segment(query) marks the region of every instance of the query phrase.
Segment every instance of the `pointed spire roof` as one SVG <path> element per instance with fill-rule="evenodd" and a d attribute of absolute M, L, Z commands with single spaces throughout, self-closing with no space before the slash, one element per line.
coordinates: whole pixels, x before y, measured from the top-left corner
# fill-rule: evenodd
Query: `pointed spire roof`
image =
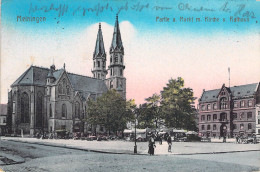
<path fill-rule="evenodd" d="M 114 49 L 119 48 L 123 50 L 123 44 L 122 42 L 120 30 L 118 20 L 118 15 L 116 15 L 116 19 L 114 29 L 113 37 L 110 49 L 110 51 Z"/>
<path fill-rule="evenodd" d="M 100 55 L 105 54 L 105 50 L 104 45 L 102 32 L 101 27 L 101 23 L 99 23 L 99 28 L 97 36 L 95 49 L 94 54 L 94 58 L 96 55 Z"/>

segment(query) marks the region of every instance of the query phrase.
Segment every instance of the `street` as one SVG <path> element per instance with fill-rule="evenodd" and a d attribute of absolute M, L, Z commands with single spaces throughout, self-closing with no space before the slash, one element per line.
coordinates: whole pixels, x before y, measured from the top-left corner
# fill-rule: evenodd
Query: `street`
<path fill-rule="evenodd" d="M 0 140 L 0 157 L 6 154 L 19 157 L 25 161 L 21 164 L 5 165 L 0 165 L 0 169 L 7 171 L 31 171 L 36 172 L 49 171 L 53 172 L 78 171 L 179 171 L 230 171 L 259 171 L 260 167 L 260 156 L 259 151 L 242 152 L 218 154 L 205 154 L 183 155 L 154 155 L 156 156 L 142 155 L 117 154 L 97 153 L 85 151 L 57 147 L 26 143 L 17 142 L 5 140 Z M 208 143 L 200 143 L 204 145 Z"/>

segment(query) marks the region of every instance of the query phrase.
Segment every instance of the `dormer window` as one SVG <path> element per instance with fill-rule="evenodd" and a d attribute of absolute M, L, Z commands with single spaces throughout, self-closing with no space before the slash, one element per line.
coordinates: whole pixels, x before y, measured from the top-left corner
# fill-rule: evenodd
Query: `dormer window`
<path fill-rule="evenodd" d="M 205 105 L 202 105 L 201 107 L 202 111 L 205 111 Z"/>
<path fill-rule="evenodd" d="M 243 99 L 240 103 L 240 107 L 244 107 L 245 105 L 245 101 Z"/>
<path fill-rule="evenodd" d="M 234 102 L 234 108 L 237 108 L 238 107 L 238 103 L 236 102 Z"/>
<path fill-rule="evenodd" d="M 253 106 L 253 104 L 252 100 L 250 100 L 249 99 L 248 104 L 249 107 Z"/>
<path fill-rule="evenodd" d="M 209 103 L 207 106 L 207 110 L 211 110 L 211 105 Z"/>
<path fill-rule="evenodd" d="M 213 105 L 213 109 L 216 110 L 217 108 L 217 104 L 215 102 Z"/>

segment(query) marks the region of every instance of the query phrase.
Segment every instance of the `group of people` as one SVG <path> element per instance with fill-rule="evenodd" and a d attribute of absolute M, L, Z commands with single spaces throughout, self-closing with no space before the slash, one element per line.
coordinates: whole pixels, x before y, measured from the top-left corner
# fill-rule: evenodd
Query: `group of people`
<path fill-rule="evenodd" d="M 148 146 L 149 150 L 148 148 L 148 152 L 150 155 L 154 155 L 154 151 L 156 147 L 155 142 L 155 136 L 156 135 L 152 134 L 149 139 Z M 168 152 L 171 152 L 172 142 L 171 136 L 168 134 L 168 136 L 164 139 L 167 141 L 168 145 Z M 159 143 L 162 144 L 162 137 L 159 137 Z"/>
<path fill-rule="evenodd" d="M 236 141 L 236 143 L 240 144 L 241 143 L 251 143 L 256 144 L 257 142 L 256 135 L 254 134 L 253 133 L 252 137 L 248 137 L 241 135 L 235 135 Z"/>

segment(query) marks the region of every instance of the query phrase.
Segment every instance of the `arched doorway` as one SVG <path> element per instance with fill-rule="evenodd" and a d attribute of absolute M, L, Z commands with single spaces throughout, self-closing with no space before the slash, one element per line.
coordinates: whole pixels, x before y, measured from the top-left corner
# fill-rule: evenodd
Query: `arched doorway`
<path fill-rule="evenodd" d="M 227 126 L 224 124 L 223 123 L 220 127 L 220 135 L 221 137 L 226 136 L 227 132 Z"/>

